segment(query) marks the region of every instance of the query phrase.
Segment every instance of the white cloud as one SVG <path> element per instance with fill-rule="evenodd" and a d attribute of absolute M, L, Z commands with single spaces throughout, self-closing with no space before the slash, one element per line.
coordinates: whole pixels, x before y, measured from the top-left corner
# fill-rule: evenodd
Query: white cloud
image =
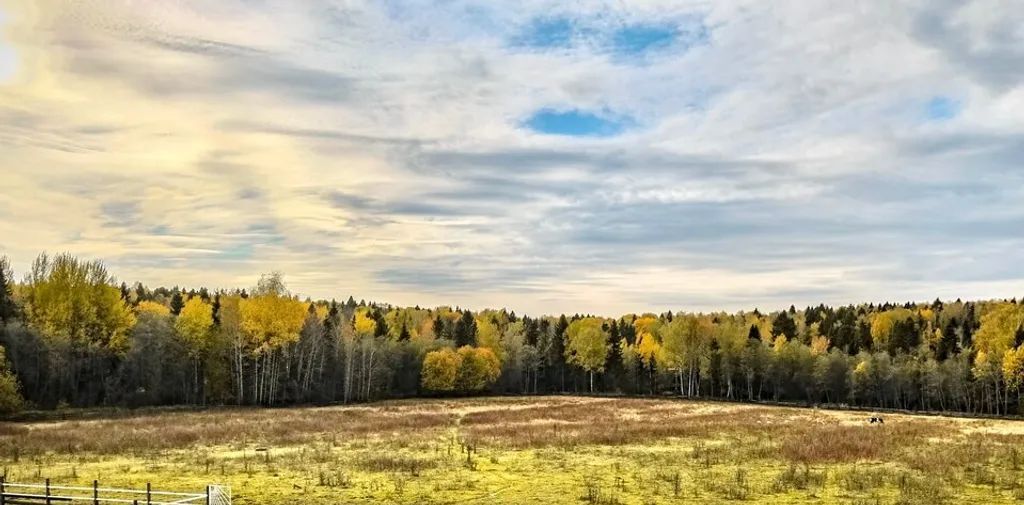
<path fill-rule="evenodd" d="M 1020 295 L 1024 279 L 1012 266 L 1022 261 L 1024 82 L 1006 68 L 1020 68 L 1024 11 L 999 0 L 960 3 L 738 2 L 438 3 L 390 2 L 25 2 L 7 7 L 2 49 L 12 46 L 19 57 L 18 79 L 0 85 L 0 248 L 22 271 L 40 250 L 65 251 L 106 259 L 121 278 L 155 284 L 249 285 L 262 271 L 284 270 L 297 291 L 319 297 L 359 297 L 413 304 L 507 305 L 520 311 L 614 312 L 650 308 L 751 308 L 906 297 Z M 582 43 L 546 51 L 511 43 L 533 19 L 558 16 L 604 28 L 701 19 L 710 31 L 707 43 L 628 61 L 597 44 Z M 610 112 L 635 119 L 636 125 L 619 136 L 594 139 L 537 135 L 521 128 L 523 119 L 544 107 Z M 922 105 L 935 96 L 954 97 L 962 107 L 956 116 L 940 123 L 923 121 Z"/>

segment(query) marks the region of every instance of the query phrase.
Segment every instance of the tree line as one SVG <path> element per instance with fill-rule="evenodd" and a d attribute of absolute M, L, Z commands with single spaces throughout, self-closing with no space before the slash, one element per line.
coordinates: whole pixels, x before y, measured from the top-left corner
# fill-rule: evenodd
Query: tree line
<path fill-rule="evenodd" d="M 503 309 L 474 311 L 448 307 L 399 307 L 375 302 L 301 299 L 289 292 L 280 274 L 266 274 L 250 289 L 215 290 L 118 285 L 101 262 L 44 253 L 18 282 L 6 258 L 0 258 L 0 411 L 107 405 L 129 406 L 195 404 L 285 405 L 299 403 L 360 402 L 392 397 L 481 393 L 524 394 L 595 392 L 817 403 L 933 411 L 1002 414 L 1022 413 L 1021 390 L 1024 385 L 1024 304 L 1013 300 L 817 306 L 771 312 L 629 314 L 615 318 L 578 315 L 530 317 Z"/>

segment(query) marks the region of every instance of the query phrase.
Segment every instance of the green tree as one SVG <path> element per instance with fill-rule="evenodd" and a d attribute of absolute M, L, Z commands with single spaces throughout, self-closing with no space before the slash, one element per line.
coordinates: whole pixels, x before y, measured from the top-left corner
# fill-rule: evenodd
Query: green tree
<path fill-rule="evenodd" d="M 617 321 L 613 320 L 608 324 L 607 339 L 607 345 L 608 351 L 604 367 L 602 380 L 605 391 L 614 391 L 620 388 L 620 384 L 623 379 L 625 371 L 623 360 L 623 354 L 621 345 L 622 341 Z"/>
<path fill-rule="evenodd" d="M 468 310 L 463 312 L 461 317 L 456 321 L 453 332 L 453 338 L 457 347 L 470 346 L 475 346 L 477 343 L 477 325 L 476 320 L 470 311 Z"/>
<path fill-rule="evenodd" d="M 775 317 L 772 327 L 772 333 L 773 337 L 784 336 L 787 340 L 791 340 L 795 338 L 797 334 L 797 330 L 796 323 L 788 312 L 782 311 Z"/>
<path fill-rule="evenodd" d="M 170 310 L 173 315 L 177 316 L 181 311 L 184 306 L 184 301 L 183 297 L 181 293 L 178 289 L 175 289 L 172 296 L 170 303 Z"/>
<path fill-rule="evenodd" d="M 13 275 L 8 258 L 5 256 L 0 256 L 0 324 L 4 324 L 15 317 L 17 313 L 17 307 L 13 298 L 12 290 L 13 280 Z"/>
<path fill-rule="evenodd" d="M 958 342 L 959 338 L 957 332 L 959 327 L 956 318 L 950 318 L 942 330 L 941 337 L 935 347 L 935 356 L 939 361 L 943 361 L 952 355 L 958 353 Z"/>
<path fill-rule="evenodd" d="M 22 409 L 24 405 L 24 400 L 21 395 L 20 386 L 15 376 L 11 371 L 7 361 L 5 349 L 0 345 L 0 414 L 8 414 L 16 412 Z"/>

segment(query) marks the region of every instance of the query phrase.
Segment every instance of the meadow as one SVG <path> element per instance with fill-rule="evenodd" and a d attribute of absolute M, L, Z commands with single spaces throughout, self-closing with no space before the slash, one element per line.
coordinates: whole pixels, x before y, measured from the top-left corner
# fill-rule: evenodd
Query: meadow
<path fill-rule="evenodd" d="M 230 485 L 237 504 L 433 503 L 579 503 L 602 504 L 721 503 L 834 503 L 855 504 L 1024 503 L 1024 422 L 1016 421 L 884 414 L 884 425 L 868 424 L 870 413 L 663 399 L 551 396 L 541 397 L 400 400 L 353 406 L 268 409 L 244 408 L 67 411 L 61 419 L 0 423 L 0 464 L 8 481 L 36 482 L 49 477 L 54 483 L 91 485 L 93 478 L 108 486 L 139 487 L 150 481 L 159 489 L 193 491 L 212 483 Z"/>

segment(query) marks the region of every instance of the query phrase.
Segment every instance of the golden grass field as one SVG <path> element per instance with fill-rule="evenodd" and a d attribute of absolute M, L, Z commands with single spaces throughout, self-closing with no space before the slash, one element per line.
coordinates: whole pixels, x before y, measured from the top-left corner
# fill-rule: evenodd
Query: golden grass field
<path fill-rule="evenodd" d="M 37 482 L 48 477 L 56 484 L 90 484 L 97 478 L 104 486 L 141 487 L 151 481 L 158 490 L 201 491 L 207 483 L 230 484 L 237 504 L 407 503 L 412 504 L 517 503 L 667 504 L 672 503 L 847 503 L 851 504 L 1024 503 L 1024 422 L 884 414 L 885 425 L 868 425 L 866 413 L 675 400 L 553 396 L 389 401 L 367 405 L 314 408 L 109 411 L 94 417 L 69 413 L 70 420 L 0 424 L 0 457 L 8 481 Z"/>

